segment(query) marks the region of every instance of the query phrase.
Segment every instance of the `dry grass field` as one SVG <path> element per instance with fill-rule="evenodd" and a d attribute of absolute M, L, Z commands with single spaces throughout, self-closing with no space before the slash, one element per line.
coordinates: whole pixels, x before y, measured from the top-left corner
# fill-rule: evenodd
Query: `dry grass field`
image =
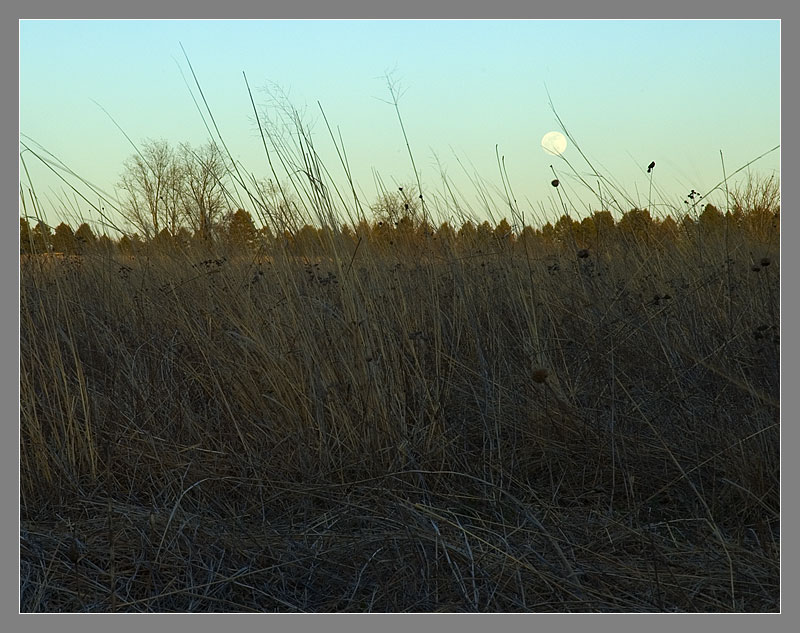
<path fill-rule="evenodd" d="M 21 611 L 221 612 L 433 612 L 733 612 L 778 611 L 780 602 L 779 239 L 775 222 L 731 221 L 712 232 L 682 224 L 673 235 L 615 230 L 579 246 L 564 239 L 535 245 L 494 238 L 487 248 L 422 240 L 410 251 L 363 233 L 323 244 L 313 258 L 292 253 L 275 240 L 258 256 L 222 247 L 209 251 L 152 247 L 131 257 L 99 252 L 71 258 L 28 256 L 20 264 Z M 777 208 L 742 208 L 744 219 L 777 218 Z"/>

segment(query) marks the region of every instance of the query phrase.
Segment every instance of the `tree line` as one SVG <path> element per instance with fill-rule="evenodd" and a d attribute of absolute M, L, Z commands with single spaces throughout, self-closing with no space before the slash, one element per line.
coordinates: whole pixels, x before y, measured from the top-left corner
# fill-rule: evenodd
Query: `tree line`
<path fill-rule="evenodd" d="M 682 217 L 653 217 L 647 209 L 632 208 L 616 220 L 609 210 L 596 211 L 578 220 L 566 213 L 553 223 L 548 222 L 539 228 L 511 225 L 506 218 L 496 223 L 465 220 L 458 225 L 444 222 L 435 227 L 423 213 L 422 197 L 413 185 L 382 193 L 369 207 L 372 218 L 334 227 L 300 223 L 299 200 L 271 180 L 252 181 L 248 194 L 256 218 L 235 196 L 230 181 L 232 168 L 216 143 L 195 147 L 185 143 L 175 148 L 165 141 L 147 141 L 125 162 L 118 186 L 121 213 L 133 230 L 119 238 L 96 234 L 86 222 L 74 230 L 65 221 L 52 228 L 40 221 L 33 227 L 25 217 L 20 219 L 20 253 L 56 252 L 79 255 L 92 250 L 132 254 L 150 247 L 189 248 L 219 245 L 244 251 L 281 246 L 295 254 L 322 255 L 335 243 L 348 247 L 365 242 L 410 251 L 446 249 L 471 250 L 564 246 L 582 249 L 598 247 L 603 240 L 619 238 L 640 243 L 668 243 L 684 237 L 711 235 L 729 228 L 743 229 L 765 240 L 778 229 L 779 185 L 773 178 L 749 184 L 748 189 L 734 192 L 726 214 L 711 204 L 699 204 L 699 193 L 692 191 L 686 200 L 687 208 Z"/>
<path fill-rule="evenodd" d="M 632 209 L 616 221 L 609 211 L 597 211 L 579 221 L 566 214 L 554 223 L 549 222 L 540 228 L 525 226 L 516 231 L 505 218 L 493 226 L 488 220 L 478 224 L 469 220 L 456 227 L 446 221 L 435 227 L 424 219 L 416 221 L 405 214 L 396 220 L 384 219 L 362 220 L 354 226 L 344 224 L 336 228 L 306 224 L 295 231 L 286 230 L 274 232 L 267 226 L 258 227 L 250 212 L 240 208 L 215 225 L 212 240 L 207 229 L 198 228 L 193 232 L 182 226 L 173 232 L 165 227 L 150 238 L 135 233 L 115 239 L 105 234 L 97 235 L 86 222 L 74 230 L 64 221 L 52 229 L 41 221 L 32 227 L 26 218 L 20 218 L 20 250 L 22 254 L 56 252 L 70 254 L 85 254 L 89 252 L 118 252 L 131 255 L 149 248 L 189 250 L 208 247 L 210 238 L 214 245 L 245 253 L 280 247 L 295 255 L 320 256 L 329 253 L 332 243 L 352 248 L 363 243 L 390 248 L 398 252 L 418 253 L 434 251 L 494 251 L 498 249 L 542 249 L 550 247 L 597 248 L 603 243 L 621 239 L 638 244 L 669 244 L 682 239 L 721 236 L 728 227 L 746 231 L 764 239 L 778 230 L 778 218 L 774 212 L 745 211 L 724 213 L 709 203 L 696 218 L 686 215 L 677 222 L 670 215 L 662 219 L 652 217 L 647 210 Z"/>

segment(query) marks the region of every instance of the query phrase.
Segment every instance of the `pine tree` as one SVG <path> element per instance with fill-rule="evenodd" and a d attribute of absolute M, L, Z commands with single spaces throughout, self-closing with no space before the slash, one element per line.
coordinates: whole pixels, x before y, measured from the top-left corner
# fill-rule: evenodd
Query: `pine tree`
<path fill-rule="evenodd" d="M 232 216 L 227 229 L 227 235 L 230 245 L 235 248 L 248 250 L 253 248 L 256 243 L 258 233 L 250 213 L 243 209 L 238 209 Z"/>
<path fill-rule="evenodd" d="M 513 244 L 515 237 L 513 233 L 512 228 L 506 218 L 503 218 L 497 225 L 494 231 L 495 238 L 501 243 L 509 244 Z"/>
<path fill-rule="evenodd" d="M 33 239 L 32 230 L 27 219 L 20 217 L 20 254 L 30 254 L 33 250 Z"/>
<path fill-rule="evenodd" d="M 86 223 L 82 223 L 75 232 L 76 252 L 83 253 L 95 245 L 96 241 L 96 238 L 90 226 Z"/>
<path fill-rule="evenodd" d="M 62 222 L 55 229 L 52 242 L 54 252 L 69 253 L 74 253 L 76 249 L 76 240 L 72 229 L 67 224 Z"/>
<path fill-rule="evenodd" d="M 44 223 L 40 221 L 33 230 L 32 234 L 33 242 L 33 252 L 38 254 L 50 252 L 52 248 L 52 233 L 50 227 Z"/>

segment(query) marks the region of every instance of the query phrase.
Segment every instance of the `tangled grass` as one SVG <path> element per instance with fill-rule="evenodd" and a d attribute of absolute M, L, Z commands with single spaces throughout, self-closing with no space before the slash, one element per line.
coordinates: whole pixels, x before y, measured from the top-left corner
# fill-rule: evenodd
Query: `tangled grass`
<path fill-rule="evenodd" d="M 779 610 L 779 259 L 777 251 L 744 230 L 722 238 L 682 241 L 660 248 L 617 240 L 580 252 L 562 247 L 535 254 L 511 250 L 419 258 L 371 248 L 306 262 L 277 250 L 264 262 L 230 253 L 155 252 L 133 259 L 91 256 L 41 266 L 34 255 L 21 269 L 21 611 L 32 612 L 96 611 L 605 612 L 611 611 L 760 612 Z"/>

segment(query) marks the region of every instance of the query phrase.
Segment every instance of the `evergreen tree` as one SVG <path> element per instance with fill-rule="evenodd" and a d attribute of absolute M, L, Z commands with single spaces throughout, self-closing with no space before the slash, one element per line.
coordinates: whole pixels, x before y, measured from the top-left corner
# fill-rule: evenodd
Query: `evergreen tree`
<path fill-rule="evenodd" d="M 526 225 L 523 228 L 515 242 L 515 249 L 524 254 L 527 250 L 527 254 L 534 254 L 537 249 L 541 248 L 542 244 L 541 236 L 530 226 Z"/>
<path fill-rule="evenodd" d="M 192 238 L 191 232 L 185 227 L 181 225 L 173 235 L 173 240 L 176 247 L 182 250 L 186 250 L 190 246 Z"/>
<path fill-rule="evenodd" d="M 32 230 L 27 219 L 20 217 L 20 254 L 30 254 L 33 250 L 33 239 Z"/>
<path fill-rule="evenodd" d="M 576 233 L 580 226 L 578 222 L 573 220 L 568 214 L 563 214 L 553 227 L 555 238 L 561 244 L 570 248 L 576 247 Z"/>
<path fill-rule="evenodd" d="M 50 227 L 44 223 L 40 221 L 33 230 L 32 234 L 33 242 L 33 252 L 38 254 L 50 252 L 52 249 L 52 233 Z"/>
<path fill-rule="evenodd" d="M 458 231 L 458 240 L 460 248 L 471 249 L 475 247 L 477 242 L 477 230 L 471 221 L 466 221 Z"/>
<path fill-rule="evenodd" d="M 96 238 L 90 226 L 86 223 L 82 223 L 75 232 L 74 234 L 76 246 L 76 252 L 83 253 L 95 245 L 96 241 Z"/>
<path fill-rule="evenodd" d="M 679 233 L 679 229 L 678 225 L 670 215 L 668 215 L 658 224 L 658 233 L 663 241 L 672 242 L 676 239 Z"/>
<path fill-rule="evenodd" d="M 650 241 L 653 234 L 654 222 L 648 210 L 643 209 L 634 208 L 624 214 L 617 225 L 619 232 L 628 239 L 646 243 Z"/>
<path fill-rule="evenodd" d="M 701 230 L 707 235 L 722 229 L 724 224 L 725 218 L 721 211 L 711 204 L 707 204 L 698 219 Z"/>
<path fill-rule="evenodd" d="M 238 249 L 248 250 L 253 248 L 256 244 L 257 237 L 258 233 L 250 213 L 245 210 L 240 208 L 233 214 L 227 228 L 227 237 L 231 246 Z"/>
<path fill-rule="evenodd" d="M 114 250 L 114 241 L 105 233 L 97 238 L 96 246 L 99 252 L 105 255 L 111 255 Z"/>
<path fill-rule="evenodd" d="M 515 237 L 513 233 L 512 228 L 506 218 L 503 218 L 498 224 L 494 230 L 494 236 L 500 243 L 513 244 Z"/>
<path fill-rule="evenodd" d="M 542 228 L 541 234 L 543 242 L 548 245 L 554 245 L 556 242 L 556 234 L 554 226 L 548 221 Z"/>
<path fill-rule="evenodd" d="M 488 221 L 485 221 L 477 227 L 475 236 L 477 248 L 480 250 L 485 252 L 492 247 L 493 230 Z"/>
<path fill-rule="evenodd" d="M 171 251 L 175 247 L 174 241 L 172 236 L 167 228 L 162 228 L 155 236 L 153 240 L 153 244 L 157 249 L 161 249 L 167 252 Z"/>
<path fill-rule="evenodd" d="M 66 224 L 62 222 L 55 229 L 52 242 L 54 252 L 69 253 L 74 253 L 76 250 L 76 240 L 73 230 Z"/>
<path fill-rule="evenodd" d="M 358 240 L 353 231 L 351 227 L 347 224 L 343 224 L 341 228 L 340 235 L 342 242 L 347 248 L 351 248 Z"/>
<path fill-rule="evenodd" d="M 321 249 L 320 240 L 320 236 L 316 228 L 310 225 L 306 224 L 298 231 L 293 241 L 296 253 L 300 255 L 312 256 L 320 254 Z"/>
<path fill-rule="evenodd" d="M 436 232 L 435 238 L 443 249 L 451 248 L 455 245 L 457 237 L 456 233 L 449 223 L 445 222 L 440 225 L 440 226 Z"/>

